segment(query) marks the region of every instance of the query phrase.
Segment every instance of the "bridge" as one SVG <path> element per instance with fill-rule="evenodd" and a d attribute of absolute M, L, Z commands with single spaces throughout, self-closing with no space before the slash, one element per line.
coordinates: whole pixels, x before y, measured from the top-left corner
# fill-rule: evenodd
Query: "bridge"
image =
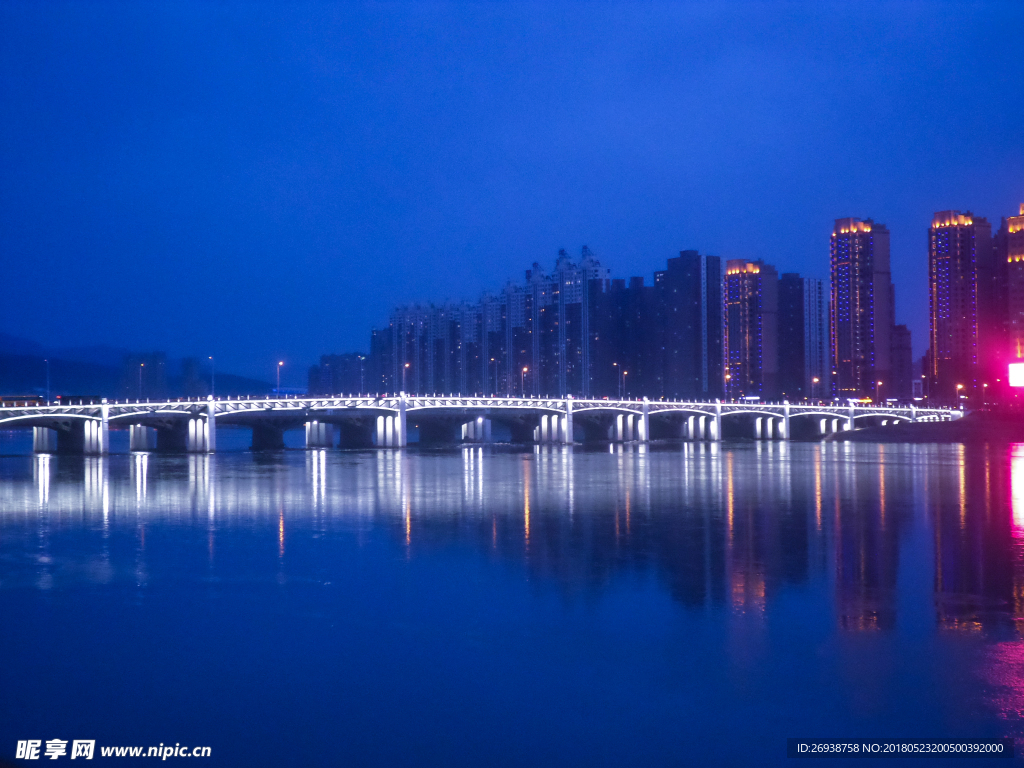
<path fill-rule="evenodd" d="M 218 428 L 251 429 L 253 450 L 284 448 L 285 431 L 304 429 L 306 448 L 347 447 L 401 448 L 408 444 L 411 423 L 422 445 L 481 443 L 502 440 L 519 443 L 642 442 L 659 439 L 712 440 L 747 438 L 766 440 L 812 439 L 862 427 L 924 421 L 947 421 L 961 417 L 962 410 L 866 404 L 666 401 L 525 397 L 527 398 L 400 395 L 198 399 L 87 402 L 55 405 L 17 404 L 0 407 L 0 430 L 32 429 L 34 452 L 101 454 L 109 452 L 110 430 L 128 431 L 130 450 L 205 453 L 216 451 Z"/>

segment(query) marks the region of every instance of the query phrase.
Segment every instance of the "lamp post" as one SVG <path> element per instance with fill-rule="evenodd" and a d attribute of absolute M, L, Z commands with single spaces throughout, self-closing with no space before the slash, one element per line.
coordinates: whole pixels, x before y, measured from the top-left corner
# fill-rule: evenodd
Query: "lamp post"
<path fill-rule="evenodd" d="M 812 377 L 812 385 L 811 398 L 812 400 L 816 399 L 815 393 L 817 388 L 816 386 L 821 380 L 817 377 Z"/>
<path fill-rule="evenodd" d="M 525 374 L 528 370 L 528 367 L 523 366 L 521 373 L 521 396 L 525 398 Z"/>
<path fill-rule="evenodd" d="M 880 393 L 880 389 L 884 383 L 881 381 L 876 381 L 876 401 L 881 402 Z"/>
<path fill-rule="evenodd" d="M 957 401 L 957 405 L 962 397 L 961 392 L 964 388 L 964 384 L 956 384 Z"/>
<path fill-rule="evenodd" d="M 277 376 L 277 385 L 276 394 L 279 398 L 281 394 L 280 390 L 281 388 L 280 382 L 281 368 L 283 365 L 283 361 L 279 361 L 278 363 L 276 372 Z"/>
<path fill-rule="evenodd" d="M 142 384 L 143 374 L 144 362 L 140 363 L 139 372 L 139 400 L 143 399 L 142 398 Z"/>
<path fill-rule="evenodd" d="M 406 392 L 406 370 L 410 367 L 410 363 L 406 362 L 402 369 L 402 392 Z"/>
<path fill-rule="evenodd" d="M 624 398 L 625 392 L 625 376 L 628 375 L 628 371 L 623 370 L 621 376 L 621 382 L 620 400 Z"/>
<path fill-rule="evenodd" d="M 211 362 L 211 395 L 215 395 L 215 360 L 213 356 L 209 356 L 208 358 Z"/>
<path fill-rule="evenodd" d="M 48 359 L 44 359 L 46 366 L 46 400 L 48 404 L 50 400 L 50 365 Z"/>
<path fill-rule="evenodd" d="M 494 363 L 495 383 L 495 387 L 493 391 L 495 397 L 498 395 L 498 366 L 494 358 L 492 357 L 490 362 Z"/>

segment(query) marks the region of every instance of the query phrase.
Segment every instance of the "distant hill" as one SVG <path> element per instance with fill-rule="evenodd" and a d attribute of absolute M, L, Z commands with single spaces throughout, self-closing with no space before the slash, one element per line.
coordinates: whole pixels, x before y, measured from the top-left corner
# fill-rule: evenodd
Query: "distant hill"
<path fill-rule="evenodd" d="M 58 349 L 49 349 L 35 342 L 0 333 L 0 395 L 46 395 L 47 359 L 49 360 L 50 395 L 94 395 L 117 399 L 132 396 L 125 392 L 124 361 L 129 354 L 127 350 L 104 346 Z M 218 371 L 216 375 L 216 395 L 265 395 L 273 389 L 271 383 Z M 209 393 L 209 383 L 206 379 L 186 381 L 182 373 L 182 362 L 169 360 L 165 391 L 168 397 L 203 396 Z"/>
<path fill-rule="evenodd" d="M 89 363 L 52 358 L 50 362 L 50 395 L 67 394 L 96 395 L 114 397 L 120 385 L 121 371 L 117 368 Z M 42 356 L 26 355 L 0 354 L 0 393 L 7 395 L 22 394 L 44 395 L 46 391 L 46 364 Z"/>

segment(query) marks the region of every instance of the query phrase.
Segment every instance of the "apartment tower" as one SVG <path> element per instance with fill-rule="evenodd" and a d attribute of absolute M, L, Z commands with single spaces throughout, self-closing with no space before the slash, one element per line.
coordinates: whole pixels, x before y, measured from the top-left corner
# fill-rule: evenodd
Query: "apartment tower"
<path fill-rule="evenodd" d="M 726 261 L 724 308 L 725 314 L 726 390 L 728 398 L 736 399 L 747 397 L 775 398 L 778 394 L 779 379 L 778 312 L 778 274 L 774 267 L 763 262 L 736 259 Z"/>
<path fill-rule="evenodd" d="M 880 389 L 891 377 L 891 339 L 893 323 L 893 290 L 891 282 L 889 232 L 886 227 L 869 219 L 844 218 L 836 220 L 831 239 L 831 346 L 834 393 L 841 398 L 877 397 Z"/>
<path fill-rule="evenodd" d="M 998 301 L 994 295 L 994 256 L 990 225 L 984 218 L 976 217 L 970 212 L 943 211 L 935 214 L 929 233 L 929 293 L 930 315 L 929 396 L 934 402 L 956 403 L 961 396 L 980 395 L 985 383 L 987 367 L 998 352 Z"/>

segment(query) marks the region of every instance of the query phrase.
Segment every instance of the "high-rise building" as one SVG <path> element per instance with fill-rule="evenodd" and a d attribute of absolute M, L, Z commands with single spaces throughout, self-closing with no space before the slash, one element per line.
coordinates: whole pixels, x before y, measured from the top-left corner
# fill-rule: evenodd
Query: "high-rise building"
<path fill-rule="evenodd" d="M 833 366 L 833 390 L 841 398 L 877 397 L 878 381 L 888 381 L 891 375 L 891 337 L 893 322 L 889 235 L 887 228 L 868 219 L 845 218 L 836 220 L 831 239 L 831 351 Z"/>
<path fill-rule="evenodd" d="M 998 353 L 998 301 L 994 294 L 994 257 L 990 225 L 984 218 L 976 217 L 970 212 L 944 211 L 935 214 L 929 233 L 930 360 L 931 361 L 929 399 L 940 402 L 957 402 L 960 396 L 978 396 L 987 382 L 987 368 Z"/>
<path fill-rule="evenodd" d="M 525 380 L 526 393 L 535 395 L 591 397 L 594 393 L 592 384 L 595 370 L 603 371 L 601 356 L 600 312 L 604 309 L 601 298 L 610 288 L 609 270 L 602 267 L 589 249 L 584 245 L 580 263 L 573 262 L 561 249 L 552 274 L 545 274 L 537 263 L 527 273 L 529 304 L 532 311 L 530 323 L 531 358 L 522 367 L 527 369 L 519 384 Z"/>
<path fill-rule="evenodd" d="M 780 395 L 789 400 L 815 399 L 830 396 L 830 367 L 828 320 L 828 295 L 825 280 L 806 278 L 794 273 L 786 273 L 779 278 L 778 305 L 779 384 Z"/>
<path fill-rule="evenodd" d="M 723 397 L 722 280 L 721 259 L 686 250 L 655 275 L 655 285 L 647 286 L 642 278 L 614 281 L 586 246 L 578 263 L 561 251 L 550 274 L 535 262 L 522 283 L 508 283 L 499 296 L 485 295 L 476 303 L 397 307 L 391 314 L 389 328 L 372 332 L 370 358 L 364 369 L 370 391 L 418 394 L 482 394 L 596 397 L 632 397 L 710 399 Z M 321 387 L 322 365 L 311 371 L 311 386 Z"/>
<path fill-rule="evenodd" d="M 310 367 L 308 374 L 308 395 L 354 394 L 365 393 L 367 383 L 371 381 L 368 376 L 367 355 L 359 353 L 321 355 L 320 364 Z"/>
<path fill-rule="evenodd" d="M 668 259 L 666 269 L 655 273 L 654 279 L 657 308 L 654 331 L 659 337 L 658 357 L 653 362 L 657 369 L 651 371 L 648 396 L 700 400 L 721 398 L 723 394 L 722 272 L 720 257 L 700 255 L 696 250 L 685 250 L 677 257 Z"/>
<path fill-rule="evenodd" d="M 778 274 L 774 267 L 763 262 L 737 259 L 726 261 L 724 297 L 725 353 L 726 364 L 725 383 L 727 396 L 733 399 L 755 396 L 773 399 L 779 395 Z"/>
<path fill-rule="evenodd" d="M 631 277 L 628 282 L 622 279 L 613 280 L 608 294 L 610 307 L 606 332 L 609 336 L 612 360 L 610 368 L 606 365 L 605 372 L 612 380 L 605 382 L 601 392 L 620 395 L 628 398 L 661 393 L 663 384 L 662 341 L 657 320 L 659 312 L 656 288 L 645 284 L 644 277 Z"/>
<path fill-rule="evenodd" d="M 891 360 L 891 382 L 884 382 L 880 390 L 880 395 L 883 399 L 890 398 L 895 398 L 901 402 L 909 402 L 913 396 L 913 384 L 915 379 L 911 332 L 906 325 L 901 324 L 893 326 Z"/>
<path fill-rule="evenodd" d="M 1019 216 L 1004 217 L 999 231 L 996 236 L 996 245 L 995 270 L 1005 269 L 1005 301 L 1007 313 L 1006 353 L 1003 362 L 1012 362 L 1024 360 L 1024 204 L 1021 204 Z M 1007 373 L 1003 369 L 1000 374 Z"/>

